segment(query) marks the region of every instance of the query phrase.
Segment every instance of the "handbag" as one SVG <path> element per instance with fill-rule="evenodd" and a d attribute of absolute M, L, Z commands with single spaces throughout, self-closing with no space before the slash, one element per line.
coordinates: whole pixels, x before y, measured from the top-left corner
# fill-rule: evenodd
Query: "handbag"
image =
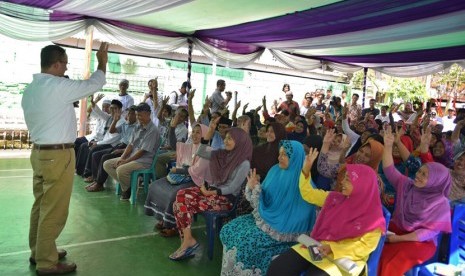
<path fill-rule="evenodd" d="M 187 174 L 181 174 L 169 172 L 167 176 L 167 179 L 170 184 L 175 185 L 183 184 L 185 183 L 192 182 L 192 178 Z"/>

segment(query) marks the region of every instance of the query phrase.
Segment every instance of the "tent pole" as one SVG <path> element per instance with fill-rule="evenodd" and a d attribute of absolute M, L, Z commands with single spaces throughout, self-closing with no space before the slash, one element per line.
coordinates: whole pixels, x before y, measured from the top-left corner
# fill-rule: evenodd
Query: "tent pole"
<path fill-rule="evenodd" d="M 187 81 L 191 86 L 191 80 L 192 62 L 192 57 L 193 45 L 193 41 L 190 39 L 188 39 L 188 51 L 187 70 Z M 187 88 L 186 86 L 187 91 L 187 95 L 189 95 L 190 91 L 189 85 Z M 187 126 L 189 126 L 189 120 L 187 120 Z"/>
<path fill-rule="evenodd" d="M 365 108 L 366 89 L 367 79 L 367 72 L 368 68 L 363 68 L 364 75 L 363 82 L 363 91 L 362 104 L 362 108 Z"/>
<path fill-rule="evenodd" d="M 83 75 L 83 79 L 89 79 L 90 75 L 90 65 L 92 52 L 93 36 L 93 27 L 92 25 L 87 27 L 86 32 L 85 55 L 85 59 L 84 61 L 85 63 Z M 84 136 L 86 135 L 87 113 L 87 98 L 82 98 L 80 104 L 80 110 L 79 133 L 79 137 Z"/>

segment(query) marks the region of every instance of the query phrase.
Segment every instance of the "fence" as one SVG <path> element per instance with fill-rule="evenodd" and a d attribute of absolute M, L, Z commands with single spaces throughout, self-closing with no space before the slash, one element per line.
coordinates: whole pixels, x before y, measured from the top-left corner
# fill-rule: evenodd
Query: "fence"
<path fill-rule="evenodd" d="M 29 149 L 32 147 L 32 143 L 30 142 L 30 138 L 29 131 L 27 130 L 0 130 L 0 149 L 6 150 L 9 149 Z"/>

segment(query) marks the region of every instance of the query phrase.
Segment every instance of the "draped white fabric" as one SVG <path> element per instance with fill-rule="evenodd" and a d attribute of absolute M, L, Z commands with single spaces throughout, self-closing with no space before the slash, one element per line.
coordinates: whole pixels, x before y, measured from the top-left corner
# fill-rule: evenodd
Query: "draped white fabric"
<path fill-rule="evenodd" d="M 159 0 L 143 1 L 139 0 L 133 1 L 109 0 L 78 0 L 80 1 L 72 0 L 64 0 L 52 7 L 51 9 L 77 14 L 84 14 L 100 18 L 115 19 L 121 20 L 121 19 L 144 15 L 181 5 L 191 2 L 193 0 Z"/>
<path fill-rule="evenodd" d="M 306 71 L 315 70 L 313 69 L 321 68 L 322 63 L 318 60 L 313 60 L 308 58 L 304 58 L 296 56 L 286 53 L 282 51 L 270 49 L 270 51 L 275 58 L 282 63 L 287 66 L 294 69 L 302 71 Z"/>
<path fill-rule="evenodd" d="M 126 30 L 122 28 L 114 26 L 110 24 L 94 20 L 93 21 L 92 25 L 94 25 L 97 31 L 101 34 L 105 41 L 120 45 L 143 55 L 162 54 L 171 52 L 183 46 L 187 46 L 187 39 L 183 37 L 166 37 L 162 36 L 145 34 Z"/>
<path fill-rule="evenodd" d="M 50 41 L 63 39 L 71 36 L 85 29 L 87 23 L 83 20 L 67 22 L 39 21 L 33 21 L 11 17 L 0 13 L 0 33 L 12 38 L 21 40 L 38 41 Z"/>
<path fill-rule="evenodd" d="M 375 68 L 375 70 L 391 76 L 398 77 L 416 77 L 428 75 L 442 71 L 450 67 L 454 63 L 445 62 L 447 63 L 430 63 L 426 64 L 409 66 L 393 67 L 383 67 Z"/>
<path fill-rule="evenodd" d="M 198 39 L 192 38 L 195 47 L 212 60 L 217 63 L 223 66 L 233 68 L 238 68 L 245 67 L 253 63 L 256 59 L 260 57 L 264 50 L 249 54 L 236 54 L 224 51 L 205 43 Z"/>
<path fill-rule="evenodd" d="M 185 37 L 167 37 L 163 36 L 146 34 L 128 30 L 103 22 L 93 19 L 70 21 L 48 21 L 48 12 L 44 10 L 25 7 L 19 13 L 17 6 L 13 9 L 10 4 L 0 4 L 0 33 L 15 39 L 34 41 L 51 41 L 64 39 L 74 35 L 85 30 L 88 26 L 93 25 L 98 33 L 95 35 L 105 41 L 121 45 L 138 53 L 144 55 L 168 53 L 188 44 Z"/>

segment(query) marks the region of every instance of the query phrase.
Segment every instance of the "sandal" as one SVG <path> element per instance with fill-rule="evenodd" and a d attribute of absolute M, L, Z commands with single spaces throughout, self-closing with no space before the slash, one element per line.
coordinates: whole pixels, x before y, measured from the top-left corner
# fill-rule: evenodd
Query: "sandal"
<path fill-rule="evenodd" d="M 187 248 L 183 250 L 177 249 L 174 253 L 169 256 L 170 259 L 174 261 L 179 261 L 190 258 L 195 256 L 194 251 L 199 247 L 199 243 L 198 242 L 192 246 Z"/>
<path fill-rule="evenodd" d="M 95 184 L 85 189 L 89 192 L 97 192 L 104 191 L 104 187 L 103 186 L 96 183 Z"/>
<path fill-rule="evenodd" d="M 178 231 L 174 228 L 168 229 L 170 228 L 167 228 L 160 230 L 160 236 L 167 238 L 172 237 L 178 236 Z"/>
<path fill-rule="evenodd" d="M 94 180 L 92 176 L 88 176 L 90 177 L 86 177 L 84 180 L 84 182 L 89 183 L 95 182 L 94 181 Z"/>

